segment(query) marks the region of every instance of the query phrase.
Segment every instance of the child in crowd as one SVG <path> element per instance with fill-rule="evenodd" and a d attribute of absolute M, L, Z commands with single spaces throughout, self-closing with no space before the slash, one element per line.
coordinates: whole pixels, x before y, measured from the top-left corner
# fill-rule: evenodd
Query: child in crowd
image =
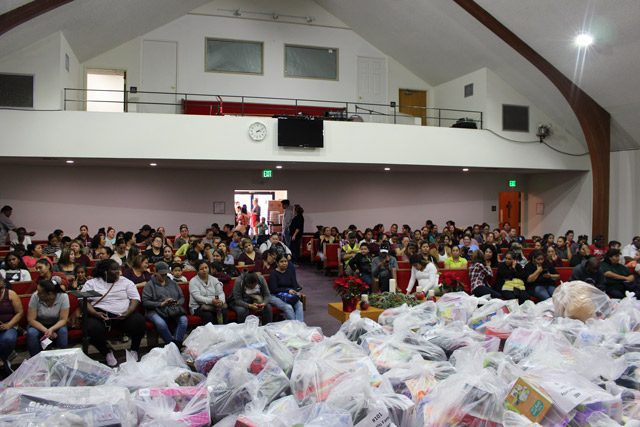
<path fill-rule="evenodd" d="M 168 277 L 172 279 L 174 281 L 179 284 L 182 283 L 188 283 L 188 280 L 183 275 L 183 267 L 181 263 L 173 263 L 171 266 L 171 271 L 169 275 L 168 273 Z"/>

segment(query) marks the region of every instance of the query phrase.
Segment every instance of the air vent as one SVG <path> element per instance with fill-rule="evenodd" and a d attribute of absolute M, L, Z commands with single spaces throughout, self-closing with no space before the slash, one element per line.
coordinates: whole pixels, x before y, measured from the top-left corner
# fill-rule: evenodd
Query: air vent
<path fill-rule="evenodd" d="M 529 107 L 527 106 L 511 105 L 503 104 L 502 109 L 503 131 L 529 132 Z"/>
<path fill-rule="evenodd" d="M 25 108 L 33 108 L 34 79 L 34 75 L 4 74 L 0 74 L 0 106 L 6 107 Z"/>

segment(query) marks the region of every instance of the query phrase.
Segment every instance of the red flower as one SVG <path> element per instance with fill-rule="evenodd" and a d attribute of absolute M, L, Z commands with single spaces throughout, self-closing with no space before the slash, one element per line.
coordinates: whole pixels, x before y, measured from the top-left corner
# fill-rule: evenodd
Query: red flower
<path fill-rule="evenodd" d="M 362 293 L 366 291 L 369 287 L 366 283 L 359 278 L 354 276 L 350 276 L 342 278 L 336 279 L 333 286 L 337 294 L 346 299 L 359 298 Z"/>

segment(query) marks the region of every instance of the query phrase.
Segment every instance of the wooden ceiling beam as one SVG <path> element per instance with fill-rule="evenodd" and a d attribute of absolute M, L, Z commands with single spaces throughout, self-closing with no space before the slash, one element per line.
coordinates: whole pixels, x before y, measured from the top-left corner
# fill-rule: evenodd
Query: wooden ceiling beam
<path fill-rule="evenodd" d="M 547 77 L 552 82 L 565 98 L 574 112 L 580 124 L 588 146 L 592 169 L 592 237 L 596 235 L 603 235 L 607 240 L 609 225 L 609 191 L 610 169 L 610 114 L 578 86 L 563 74 L 549 62 L 493 16 L 473 0 L 454 0 L 457 4 L 527 60 Z"/>
<path fill-rule="evenodd" d="M 0 15 L 0 35 L 1 35 L 22 24 L 25 23 L 38 16 L 48 12 L 74 0 L 35 0 Z"/>

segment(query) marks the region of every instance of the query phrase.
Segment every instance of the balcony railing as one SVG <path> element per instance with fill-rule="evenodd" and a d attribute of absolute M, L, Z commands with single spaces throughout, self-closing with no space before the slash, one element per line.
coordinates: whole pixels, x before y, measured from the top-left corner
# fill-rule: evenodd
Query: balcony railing
<path fill-rule="evenodd" d="M 320 116 L 330 120 L 337 120 L 435 126 L 483 129 L 483 113 L 479 111 L 422 107 L 424 106 L 400 105 L 394 102 L 386 104 L 361 102 L 292 98 L 190 93 L 138 91 L 95 90 L 64 88 L 64 110 L 111 111 L 145 113 L 256 116 L 307 115 Z"/>

